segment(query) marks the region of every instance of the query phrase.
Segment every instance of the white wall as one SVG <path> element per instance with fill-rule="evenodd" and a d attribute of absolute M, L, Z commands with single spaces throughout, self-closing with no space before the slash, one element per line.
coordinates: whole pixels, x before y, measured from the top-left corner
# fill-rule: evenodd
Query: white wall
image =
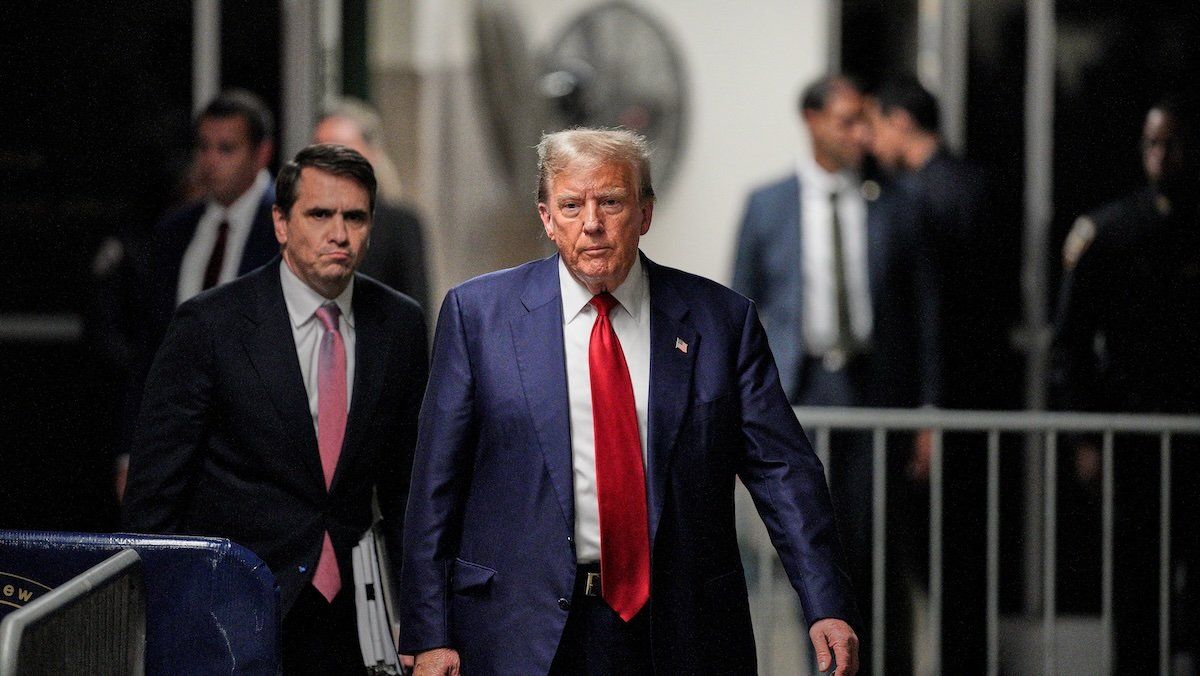
<path fill-rule="evenodd" d="M 674 180 L 661 194 L 652 228 L 642 246 L 657 261 L 729 282 L 737 225 L 747 192 L 753 187 L 790 170 L 806 139 L 801 131 L 794 104 L 801 85 L 826 70 L 829 0 L 632 0 L 664 26 L 680 50 L 687 79 L 687 119 L 681 163 Z M 542 255 L 547 251 L 528 195 L 505 188 L 493 156 L 479 91 L 473 25 L 474 0 L 375 0 L 371 2 L 370 44 L 375 100 L 381 104 L 389 139 L 413 201 L 425 214 L 436 298 L 450 286 L 476 274 Z M 601 0 L 508 0 L 531 52 L 546 50 L 575 16 Z"/>
<path fill-rule="evenodd" d="M 637 0 L 632 3 L 651 14 L 665 26 L 682 54 L 689 95 L 685 147 L 678 175 L 659 199 L 652 228 L 641 246 L 654 260 L 728 283 L 731 273 L 734 239 L 746 195 L 751 188 L 791 170 L 801 148 L 807 146 L 796 111 L 796 99 L 802 84 L 825 72 L 828 0 L 753 0 L 745 3 L 726 0 Z M 584 9 L 599 4 L 594 0 L 511 0 L 526 25 L 532 46 L 543 49 L 554 42 L 555 34 Z"/>

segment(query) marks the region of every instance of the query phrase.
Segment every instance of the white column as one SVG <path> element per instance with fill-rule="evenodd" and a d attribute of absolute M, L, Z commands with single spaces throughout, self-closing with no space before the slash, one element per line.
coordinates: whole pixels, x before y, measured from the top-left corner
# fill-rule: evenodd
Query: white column
<path fill-rule="evenodd" d="M 192 112 L 198 112 L 219 93 L 221 81 L 220 75 L 221 17 L 219 0 L 193 0 L 193 44 L 192 67 Z"/>
<path fill-rule="evenodd" d="M 326 97 L 340 94 L 341 65 L 341 16 L 340 3 L 336 0 L 280 0 L 281 14 L 281 158 L 287 160 L 310 142 L 313 124 Z"/>

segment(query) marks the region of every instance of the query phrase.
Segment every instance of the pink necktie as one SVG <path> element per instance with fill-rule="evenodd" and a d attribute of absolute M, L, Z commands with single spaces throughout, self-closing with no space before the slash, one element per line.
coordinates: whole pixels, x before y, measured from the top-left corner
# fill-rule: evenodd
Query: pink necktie
<path fill-rule="evenodd" d="M 591 303 L 599 312 L 590 335 L 589 360 L 594 428 L 594 445 L 601 548 L 601 593 L 606 602 L 625 621 L 630 621 L 648 601 L 650 592 L 650 559 L 645 478 L 632 383 L 620 343 L 611 323 L 609 312 L 618 302 L 609 293 L 593 296 Z"/>
<path fill-rule="evenodd" d="M 340 308 L 334 303 L 329 303 L 318 308 L 316 314 L 325 329 L 319 347 L 318 372 L 318 444 L 326 487 L 330 488 L 343 442 L 347 416 L 346 350 L 339 328 Z M 330 537 L 326 531 L 323 541 L 322 549 L 313 578 L 313 585 L 330 603 L 341 588 L 340 572 Z"/>

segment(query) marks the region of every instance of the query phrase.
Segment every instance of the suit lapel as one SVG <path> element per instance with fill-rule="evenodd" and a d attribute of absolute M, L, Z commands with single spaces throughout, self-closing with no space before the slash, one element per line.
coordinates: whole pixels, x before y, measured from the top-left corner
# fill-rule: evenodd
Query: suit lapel
<path fill-rule="evenodd" d="M 293 335 L 280 284 L 277 258 L 274 263 L 257 272 L 255 301 L 252 307 L 246 308 L 245 316 L 256 326 L 244 336 L 244 344 L 250 359 L 275 408 L 282 425 L 291 441 L 290 450 L 299 456 L 299 461 L 323 486 L 324 480 L 306 389 L 302 378 Z"/>
<path fill-rule="evenodd" d="M 643 257 L 650 284 L 651 325 L 650 340 L 650 385 L 648 427 L 649 492 L 648 499 L 651 543 L 655 539 L 665 500 L 669 472 L 680 427 L 691 399 L 691 386 L 696 352 L 699 348 L 699 337 L 686 319 L 688 308 L 674 287 L 665 279 L 662 269 Z"/>
<path fill-rule="evenodd" d="M 353 391 L 341 453 L 330 490 L 335 488 L 349 457 L 361 451 L 366 445 L 363 438 L 370 425 L 382 387 L 383 379 L 389 359 L 391 345 L 387 338 L 390 334 L 387 328 L 387 320 L 378 303 L 369 302 L 369 292 L 364 284 L 356 284 L 353 304 L 355 323 L 355 370 Z"/>
<path fill-rule="evenodd" d="M 574 528 L 572 465 L 568 392 L 563 341 L 561 297 L 558 280 L 558 257 L 554 256 L 538 263 L 530 273 L 528 282 L 521 296 L 524 312 L 513 319 L 510 325 L 522 387 L 548 472 L 568 528 Z"/>

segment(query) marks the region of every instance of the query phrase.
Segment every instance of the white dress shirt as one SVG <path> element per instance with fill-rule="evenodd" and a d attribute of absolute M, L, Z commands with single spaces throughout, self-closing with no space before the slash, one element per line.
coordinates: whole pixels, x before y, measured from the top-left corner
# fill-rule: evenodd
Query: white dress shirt
<path fill-rule="evenodd" d="M 260 171 L 251 187 L 227 208 L 211 200 L 199 222 L 181 261 L 177 290 L 176 305 L 180 304 L 202 291 L 205 273 L 218 235 L 219 224 L 224 220 L 229 224 L 221 270 L 218 277 L 218 285 L 237 278 L 243 252 L 261 201 L 271 182 L 270 174 L 265 169 Z"/>
<path fill-rule="evenodd" d="M 559 275 L 563 314 L 563 333 L 568 387 L 574 486 L 576 559 L 581 564 L 600 560 L 600 535 L 595 470 L 595 454 L 589 360 L 590 335 L 598 312 L 589 304 L 593 294 L 572 276 L 560 258 Z M 650 314 L 649 287 L 639 255 L 624 282 L 610 293 L 620 302 L 610 312 L 610 320 L 620 342 L 632 382 L 642 455 L 644 466 L 646 461 L 650 358 Z"/>
<path fill-rule="evenodd" d="M 293 273 L 285 261 L 280 261 L 280 274 L 283 294 L 290 321 L 301 372 L 306 391 L 315 432 L 318 428 L 319 393 L 318 384 L 320 344 L 325 332 L 323 324 L 315 314 L 318 308 L 330 301 L 314 290 Z M 339 328 L 346 350 L 346 402 L 349 409 L 352 397 L 355 369 L 355 331 L 352 304 L 354 281 L 352 277 L 349 285 L 334 301 L 340 309 Z"/>
<path fill-rule="evenodd" d="M 852 332 L 859 343 L 865 345 L 870 343 L 873 320 L 868 276 L 866 204 L 860 191 L 858 176 L 848 171 L 830 173 L 821 168 L 810 155 L 799 160 L 798 172 L 801 200 L 801 224 L 804 315 L 802 319 L 804 344 L 809 354 L 821 356 L 834 347 L 837 340 L 837 315 L 832 232 L 832 212 L 830 195 L 836 192 Z"/>

